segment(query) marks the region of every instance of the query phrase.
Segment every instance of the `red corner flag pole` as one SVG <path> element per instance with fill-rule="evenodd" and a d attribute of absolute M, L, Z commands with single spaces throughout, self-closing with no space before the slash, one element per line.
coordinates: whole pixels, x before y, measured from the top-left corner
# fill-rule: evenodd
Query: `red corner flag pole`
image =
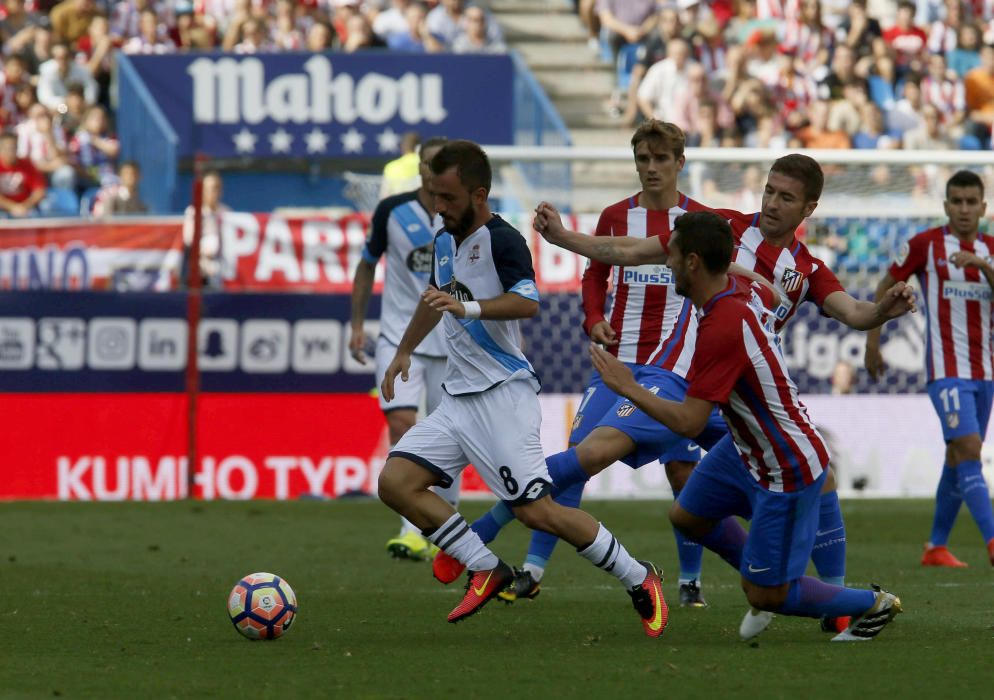
<path fill-rule="evenodd" d="M 206 157 L 198 153 L 194 161 L 194 174 L 192 198 L 193 216 L 193 236 L 188 253 L 187 278 L 187 314 L 188 340 L 185 388 L 187 399 L 187 498 L 193 498 L 198 461 L 197 428 L 197 414 L 200 380 L 198 361 L 198 330 L 202 309 L 202 276 L 200 268 L 200 255 L 203 224 L 203 185 L 202 178 Z"/>

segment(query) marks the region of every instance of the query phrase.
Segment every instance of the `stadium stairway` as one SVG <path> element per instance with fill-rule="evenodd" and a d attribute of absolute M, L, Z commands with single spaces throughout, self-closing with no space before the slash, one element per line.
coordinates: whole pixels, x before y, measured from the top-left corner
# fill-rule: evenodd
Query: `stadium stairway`
<path fill-rule="evenodd" d="M 586 30 L 575 13 L 569 0 L 490 0 L 481 4 L 487 6 L 502 27 L 508 46 L 521 54 L 569 128 L 575 146 L 629 146 L 632 129 L 620 126 L 618 120 L 607 113 L 606 106 L 615 84 L 615 69 L 588 46 Z M 632 161 L 611 163 L 577 162 L 573 164 L 573 208 L 574 212 L 599 211 L 605 204 L 623 199 L 639 188 Z"/>

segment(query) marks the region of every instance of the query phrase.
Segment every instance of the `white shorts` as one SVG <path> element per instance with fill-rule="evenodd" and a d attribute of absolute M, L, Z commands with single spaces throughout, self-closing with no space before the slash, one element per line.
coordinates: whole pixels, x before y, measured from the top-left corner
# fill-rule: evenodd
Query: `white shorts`
<path fill-rule="evenodd" d="M 538 399 L 530 383 L 525 381 L 510 381 L 479 394 L 455 397 L 445 394 L 438 408 L 404 435 L 389 455 L 408 459 L 438 475 L 440 485 L 446 488 L 469 463 L 473 464 L 487 485 L 499 499 L 518 504 L 537 500 L 550 492 L 551 486 L 540 438 L 541 411 Z"/>
<path fill-rule="evenodd" d="M 443 357 L 438 358 L 421 355 L 412 355 L 408 381 L 404 382 L 398 375 L 394 384 L 394 399 L 387 403 L 380 394 L 379 405 L 384 412 L 400 409 L 411 409 L 417 411 L 422 405 L 422 396 L 424 395 L 426 412 L 430 413 L 435 410 L 445 393 L 442 387 L 447 359 Z M 377 388 L 381 385 L 387 369 L 396 354 L 397 347 L 381 335 L 377 341 L 375 355 Z"/>

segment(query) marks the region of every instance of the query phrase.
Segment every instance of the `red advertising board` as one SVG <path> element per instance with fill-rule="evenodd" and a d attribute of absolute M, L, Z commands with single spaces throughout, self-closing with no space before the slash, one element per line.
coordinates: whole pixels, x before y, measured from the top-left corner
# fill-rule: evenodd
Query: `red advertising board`
<path fill-rule="evenodd" d="M 0 396 L 0 410 L 5 417 L 6 442 L 0 464 L 0 499 L 51 499 L 81 501 L 170 500 L 187 496 L 185 411 L 186 399 L 182 394 L 9 394 Z M 334 498 L 350 492 L 373 492 L 388 449 L 385 421 L 374 397 L 361 395 L 253 394 L 204 394 L 199 404 L 200 454 L 193 495 L 202 499 L 295 498 L 310 496 Z M 487 491 L 473 475 L 466 475 L 464 491 Z"/>

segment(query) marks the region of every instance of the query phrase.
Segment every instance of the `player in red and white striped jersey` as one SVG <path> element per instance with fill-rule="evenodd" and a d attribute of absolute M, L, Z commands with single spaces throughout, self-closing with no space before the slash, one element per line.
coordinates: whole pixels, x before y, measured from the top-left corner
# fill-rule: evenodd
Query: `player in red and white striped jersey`
<path fill-rule="evenodd" d="M 696 468 L 669 515 L 674 525 L 724 558 L 741 573 L 741 585 L 751 605 L 766 612 L 809 617 L 851 617 L 854 621 L 833 640 L 850 642 L 874 637 L 902 609 L 899 598 L 882 590 L 864 591 L 826 583 L 804 575 L 819 524 L 817 506 L 829 459 L 827 448 L 799 399 L 768 316 L 776 294 L 729 272 L 733 248 L 732 229 L 721 216 L 706 211 L 682 216 L 671 239 L 668 258 L 679 292 L 691 299 L 700 314 L 699 337 L 685 399 L 676 402 L 657 396 L 638 383 L 629 369 L 592 343 L 591 356 L 605 383 L 649 415 L 681 435 L 696 436 L 704 430 L 714 405 L 719 405 L 732 432 L 715 445 Z M 748 535 L 725 526 L 736 514 L 753 521 Z M 902 299 L 894 298 L 885 313 L 900 311 Z"/>
<path fill-rule="evenodd" d="M 994 364 L 991 341 L 994 299 L 994 236 L 979 233 L 979 223 L 986 210 L 983 181 L 975 173 L 960 170 L 947 181 L 945 206 L 948 224 L 921 232 L 910 239 L 877 288 L 878 297 L 915 274 L 922 288 L 926 310 L 926 358 L 927 390 L 941 421 L 946 447 L 945 464 L 937 489 L 933 528 L 921 561 L 922 565 L 956 567 L 967 566 L 950 553 L 946 545 L 960 507 L 965 501 L 985 541 L 990 562 L 994 566 L 994 513 L 981 467 L 981 450 L 994 398 Z M 881 376 L 885 366 L 881 352 L 879 332 L 872 332 L 867 338 L 866 367 L 874 378 Z"/>

